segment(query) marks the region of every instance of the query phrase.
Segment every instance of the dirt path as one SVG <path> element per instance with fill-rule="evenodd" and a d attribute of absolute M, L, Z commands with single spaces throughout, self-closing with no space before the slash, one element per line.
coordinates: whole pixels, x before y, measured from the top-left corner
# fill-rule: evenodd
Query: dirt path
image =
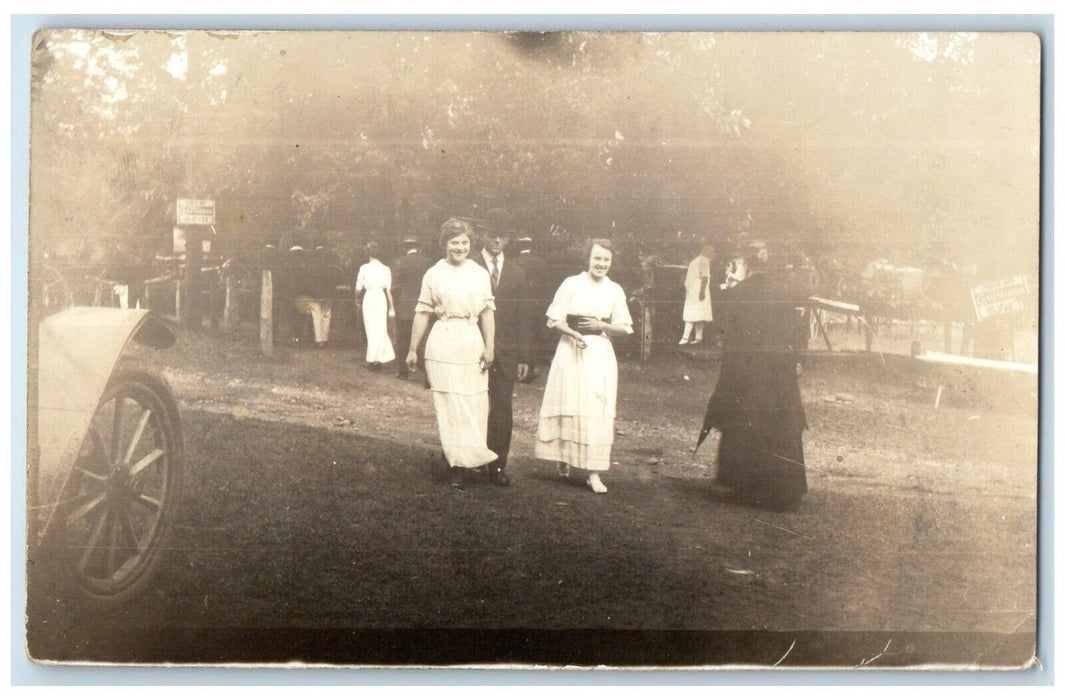
<path fill-rule="evenodd" d="M 187 430 L 189 472 L 170 565 L 155 594 L 138 601 L 125 615 L 84 619 L 73 609 L 48 611 L 34 641 L 50 658 L 132 655 L 152 646 L 159 629 L 172 641 L 157 653 L 189 659 L 210 629 L 255 636 L 268 629 L 337 630 L 609 630 L 815 632 L 998 635 L 987 644 L 1019 639 L 1019 664 L 1034 634 L 1036 511 L 1035 415 L 1029 386 L 875 369 L 875 363 L 804 362 L 803 389 L 810 426 L 806 439 L 810 493 L 797 512 L 770 513 L 731 503 L 710 485 L 715 444 L 691 450 L 717 367 L 668 358 L 643 365 L 622 362 L 615 460 L 605 498 L 558 479 L 550 466 L 532 458 L 532 437 L 543 383 L 517 386 L 511 489 L 479 484 L 461 496 L 429 481 L 426 467 L 439 450 L 429 395 L 419 382 L 367 371 L 349 350 L 286 351 L 269 360 L 240 344 L 201 335 L 162 353 L 160 367 L 181 399 Z M 880 650 L 856 649 L 855 665 Z M 949 387 L 937 410 L 933 396 L 942 385 Z M 218 653 L 241 648 L 239 635 Z"/>
<path fill-rule="evenodd" d="M 986 396 L 969 383 L 950 388 L 938 409 L 934 404 L 940 378 L 928 373 L 901 379 L 888 368 L 842 367 L 820 360 L 803 375 L 802 388 L 810 426 L 805 439 L 808 469 L 834 489 L 897 488 L 947 493 L 992 493 L 1034 498 L 1037 454 L 1034 383 Z M 357 361 L 354 350 L 284 351 L 278 359 L 266 360 L 247 347 L 236 348 L 242 357 L 220 357 L 216 338 L 206 337 L 207 347 L 179 350 L 181 365 L 168 363 L 163 371 L 186 407 L 243 418 L 254 418 L 371 436 L 391 435 L 426 448 L 436 447 L 438 438 L 429 396 L 417 378 L 401 382 L 388 371 L 370 373 Z M 622 364 L 614 461 L 618 471 L 646 478 L 658 475 L 700 478 L 712 476 L 716 434 L 694 455 L 694 444 L 705 403 L 716 380 L 716 364 L 666 359 L 647 366 Z M 536 383 L 515 386 L 514 455 L 530 457 L 544 379 L 542 375 Z"/>
<path fill-rule="evenodd" d="M 716 379 L 716 364 L 667 358 L 645 365 L 622 363 L 614 467 L 607 480 L 614 487 L 596 520 L 619 518 L 613 551 L 643 551 L 624 526 L 632 525 L 681 559 L 669 562 L 678 585 L 701 575 L 699 557 L 723 543 L 758 545 L 717 563 L 726 578 L 782 589 L 802 571 L 812 589 L 800 611 L 790 595 L 778 607 L 761 602 L 754 620 L 746 607 L 738 618 L 702 617 L 687 611 L 668 623 L 716 627 L 723 624 L 780 629 L 816 623 L 818 629 L 876 629 L 893 624 L 908 629 L 947 629 L 972 625 L 1011 630 L 1025 615 L 1019 588 L 1010 593 L 1017 604 L 979 612 L 979 624 L 954 597 L 971 595 L 974 575 L 986 592 L 1003 589 L 999 566 L 1018 571 L 1024 581 L 1034 581 L 1035 465 L 1034 417 L 1023 409 L 1033 396 L 1022 383 L 1012 391 L 919 370 L 893 370 L 885 365 L 808 361 L 802 380 L 810 427 L 805 443 L 811 493 L 800 513 L 781 516 L 724 504 L 708 506 L 716 435 L 695 455 L 692 451 L 704 404 Z M 417 379 L 401 382 L 388 371 L 368 372 L 350 350 L 289 351 L 279 360 L 202 365 L 199 373 L 170 366 L 165 370 L 186 405 L 199 411 L 316 429 L 365 444 L 383 441 L 416 463 L 437 453 L 438 439 L 428 394 Z M 532 442 L 544 378 L 516 387 L 513 469 L 522 486 L 504 494 L 517 507 L 526 499 L 550 513 L 560 509 L 550 467 L 532 458 Z M 829 585 L 823 579 L 844 566 L 846 580 Z M 935 408 L 935 391 L 945 383 L 948 397 Z M 289 376 L 280 378 L 270 362 L 282 362 Z M 991 563 L 990 577 L 969 570 Z M 954 576 L 958 587 L 932 582 Z M 560 624 L 577 613 L 558 610 Z M 635 568 L 662 568 L 642 560 Z M 563 500 L 582 500 L 580 489 Z M 794 547 L 796 554 L 776 559 Z"/>

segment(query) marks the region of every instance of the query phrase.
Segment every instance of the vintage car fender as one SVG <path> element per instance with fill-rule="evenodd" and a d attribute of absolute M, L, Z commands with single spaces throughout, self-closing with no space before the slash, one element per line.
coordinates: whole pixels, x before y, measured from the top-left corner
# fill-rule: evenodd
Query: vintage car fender
<path fill-rule="evenodd" d="M 167 348 L 176 341 L 176 334 L 167 324 L 147 310 L 139 309 L 130 310 L 94 307 L 71 307 L 46 318 L 38 326 L 36 405 L 30 405 L 31 456 L 36 453 L 36 474 L 31 470 L 31 507 L 36 517 L 38 541 L 46 530 L 71 472 L 95 411 L 124 349 L 131 339 L 154 348 Z"/>

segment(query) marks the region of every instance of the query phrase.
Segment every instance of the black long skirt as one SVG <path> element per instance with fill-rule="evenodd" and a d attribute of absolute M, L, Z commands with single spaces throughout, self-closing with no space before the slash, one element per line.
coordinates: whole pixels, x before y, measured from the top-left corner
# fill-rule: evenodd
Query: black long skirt
<path fill-rule="evenodd" d="M 722 429 L 718 450 L 718 468 L 717 483 L 732 489 L 742 502 L 773 510 L 787 510 L 795 507 L 807 491 L 807 487 L 801 430 L 757 431 L 745 426 L 730 426 Z"/>

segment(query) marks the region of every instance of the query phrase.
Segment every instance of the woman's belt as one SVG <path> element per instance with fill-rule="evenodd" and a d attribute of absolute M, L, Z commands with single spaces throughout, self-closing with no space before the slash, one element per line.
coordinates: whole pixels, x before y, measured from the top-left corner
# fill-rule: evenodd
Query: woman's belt
<path fill-rule="evenodd" d="M 449 322 L 456 322 L 454 321 L 464 322 L 472 324 L 476 324 L 480 320 L 478 316 L 470 314 L 464 315 L 452 315 L 437 313 L 436 315 L 438 321 Z"/>
<path fill-rule="evenodd" d="M 593 317 L 582 315 L 568 314 L 566 317 L 566 323 L 572 330 L 579 330 L 578 325 L 580 320 L 585 319 L 592 319 Z M 610 318 L 600 318 L 599 321 L 606 323 L 610 323 Z"/>

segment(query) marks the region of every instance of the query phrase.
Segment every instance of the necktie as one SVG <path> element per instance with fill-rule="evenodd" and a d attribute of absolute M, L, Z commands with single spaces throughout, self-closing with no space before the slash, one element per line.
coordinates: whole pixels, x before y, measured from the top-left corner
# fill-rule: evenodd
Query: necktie
<path fill-rule="evenodd" d="M 498 263 L 498 256 L 493 256 L 492 261 L 491 280 L 493 293 L 494 292 L 498 284 L 500 273 Z"/>

